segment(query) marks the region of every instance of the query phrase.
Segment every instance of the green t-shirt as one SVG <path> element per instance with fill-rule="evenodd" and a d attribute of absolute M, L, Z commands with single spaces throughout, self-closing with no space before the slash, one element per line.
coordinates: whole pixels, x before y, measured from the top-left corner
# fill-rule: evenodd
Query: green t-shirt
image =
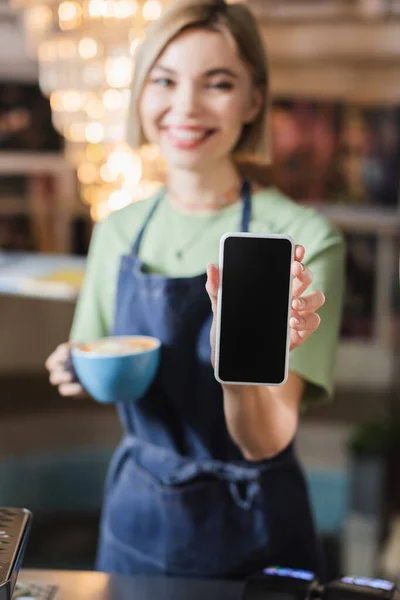
<path fill-rule="evenodd" d="M 256 233 L 290 234 L 297 244 L 302 244 L 306 251 L 305 262 L 313 272 L 314 280 L 310 289 L 321 289 L 326 297 L 325 305 L 320 309 L 321 323 L 319 329 L 298 348 L 290 353 L 289 368 L 303 377 L 307 383 L 303 403 L 326 400 L 332 395 L 334 362 L 341 316 L 344 279 L 344 242 L 337 230 L 315 210 L 304 207 L 291 201 L 274 188 L 268 188 L 253 194 L 250 231 Z M 148 270 L 172 277 L 187 277 L 203 273 L 209 263 L 218 264 L 220 238 L 226 232 L 240 231 L 242 206 L 238 203 L 213 214 L 198 216 L 191 215 L 171 206 L 166 199 L 162 200 L 145 231 L 138 255 Z M 70 338 L 78 342 L 91 341 L 110 334 L 114 320 L 118 271 L 121 256 L 130 252 L 134 241 L 155 200 L 154 196 L 113 213 L 105 220 L 95 225 L 89 252 L 84 283 L 77 305 Z"/>

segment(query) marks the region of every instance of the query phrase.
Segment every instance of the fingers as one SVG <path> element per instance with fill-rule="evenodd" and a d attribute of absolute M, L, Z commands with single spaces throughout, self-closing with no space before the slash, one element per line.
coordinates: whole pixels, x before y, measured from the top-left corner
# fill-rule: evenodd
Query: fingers
<path fill-rule="evenodd" d="M 292 264 L 292 275 L 294 276 L 293 285 L 292 296 L 301 296 L 308 287 L 309 287 L 313 280 L 313 275 L 309 268 L 305 265 L 295 260 Z"/>
<path fill-rule="evenodd" d="M 209 295 L 211 303 L 213 313 L 217 312 L 216 311 L 217 305 L 217 299 L 219 284 L 219 269 L 216 265 L 210 264 L 207 268 L 207 278 L 206 289 Z"/>
<path fill-rule="evenodd" d="M 325 296 L 322 291 L 317 290 L 312 292 L 309 294 L 301 297 L 297 297 L 293 298 L 292 303 L 292 309 L 297 312 L 304 314 L 306 314 L 310 312 L 314 312 L 323 306 L 325 302 Z"/>
<path fill-rule="evenodd" d="M 313 331 L 311 330 L 305 330 L 299 331 L 292 329 L 291 328 L 290 337 L 290 351 L 291 351 L 300 346 L 306 339 L 312 335 Z"/>
<path fill-rule="evenodd" d="M 311 313 L 305 317 L 299 316 L 301 315 L 292 316 L 290 320 L 290 328 L 295 329 L 298 333 L 305 332 L 312 332 L 317 330 L 319 326 L 321 321 L 320 316 L 316 313 Z"/>
<path fill-rule="evenodd" d="M 85 391 L 81 384 L 77 382 L 73 382 L 71 383 L 64 383 L 59 385 L 58 389 L 61 396 L 68 397 L 80 397 L 85 395 Z"/>
<path fill-rule="evenodd" d="M 325 302 L 325 297 L 322 291 L 317 290 L 303 297 L 293 298 L 292 303 L 293 312 L 290 321 L 291 332 L 290 333 L 290 350 L 300 346 L 308 337 L 318 329 L 321 321 L 320 317 L 315 311 L 319 309 Z"/>
<path fill-rule="evenodd" d="M 85 391 L 81 384 L 76 379 L 74 371 L 72 367 L 70 354 L 71 344 L 67 342 L 58 346 L 54 352 L 49 357 L 46 362 L 46 367 L 49 372 L 49 380 L 51 384 L 58 387 L 60 395 L 67 397 L 81 397 L 85 396 Z"/>
<path fill-rule="evenodd" d="M 295 247 L 294 260 L 300 263 L 303 261 L 305 254 L 305 249 L 304 247 L 300 245 L 296 245 Z"/>
<path fill-rule="evenodd" d="M 68 342 L 60 345 L 56 348 L 54 352 L 50 355 L 46 361 L 45 365 L 47 370 L 51 371 L 56 368 L 60 366 L 65 364 L 69 359 L 70 355 L 70 345 Z"/>
<path fill-rule="evenodd" d="M 50 371 L 49 380 L 52 385 L 57 385 L 68 383 L 75 382 L 76 380 L 73 373 L 67 370 L 58 370 Z"/>
<path fill-rule="evenodd" d="M 304 317 L 298 316 L 290 318 L 290 325 L 291 329 L 290 334 L 290 351 L 291 351 L 299 346 L 310 336 L 317 330 L 320 324 L 321 320 L 317 313 L 312 313 Z"/>

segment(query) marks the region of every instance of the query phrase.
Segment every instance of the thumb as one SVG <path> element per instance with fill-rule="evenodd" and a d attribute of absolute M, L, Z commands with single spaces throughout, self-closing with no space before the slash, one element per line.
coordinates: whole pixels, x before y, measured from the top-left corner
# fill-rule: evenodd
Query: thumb
<path fill-rule="evenodd" d="M 213 313 L 217 312 L 216 311 L 217 305 L 217 298 L 219 283 L 220 274 L 219 269 L 216 265 L 209 264 L 207 268 L 207 277 L 206 290 L 210 298 Z"/>

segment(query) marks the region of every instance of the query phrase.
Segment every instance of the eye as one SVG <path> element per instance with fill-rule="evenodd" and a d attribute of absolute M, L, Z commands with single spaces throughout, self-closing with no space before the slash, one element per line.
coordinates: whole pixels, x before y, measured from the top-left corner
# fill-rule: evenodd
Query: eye
<path fill-rule="evenodd" d="M 155 78 L 151 80 L 152 82 L 153 83 L 162 87 L 170 87 L 174 84 L 173 80 L 167 77 L 158 77 L 160 78 Z"/>
<path fill-rule="evenodd" d="M 227 81 L 221 81 L 219 82 L 215 82 L 207 84 L 207 87 L 214 89 L 225 90 L 229 90 L 233 89 L 233 85 L 231 82 Z"/>

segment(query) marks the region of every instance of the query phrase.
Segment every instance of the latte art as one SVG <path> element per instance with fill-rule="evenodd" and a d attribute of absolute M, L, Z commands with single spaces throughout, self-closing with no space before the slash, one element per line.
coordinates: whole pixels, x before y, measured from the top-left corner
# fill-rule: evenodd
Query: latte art
<path fill-rule="evenodd" d="M 158 343 L 154 340 L 139 336 L 135 337 L 118 339 L 116 338 L 108 338 L 85 344 L 79 346 L 80 350 L 90 353 L 92 352 L 98 354 L 112 355 L 138 353 L 155 348 Z"/>

